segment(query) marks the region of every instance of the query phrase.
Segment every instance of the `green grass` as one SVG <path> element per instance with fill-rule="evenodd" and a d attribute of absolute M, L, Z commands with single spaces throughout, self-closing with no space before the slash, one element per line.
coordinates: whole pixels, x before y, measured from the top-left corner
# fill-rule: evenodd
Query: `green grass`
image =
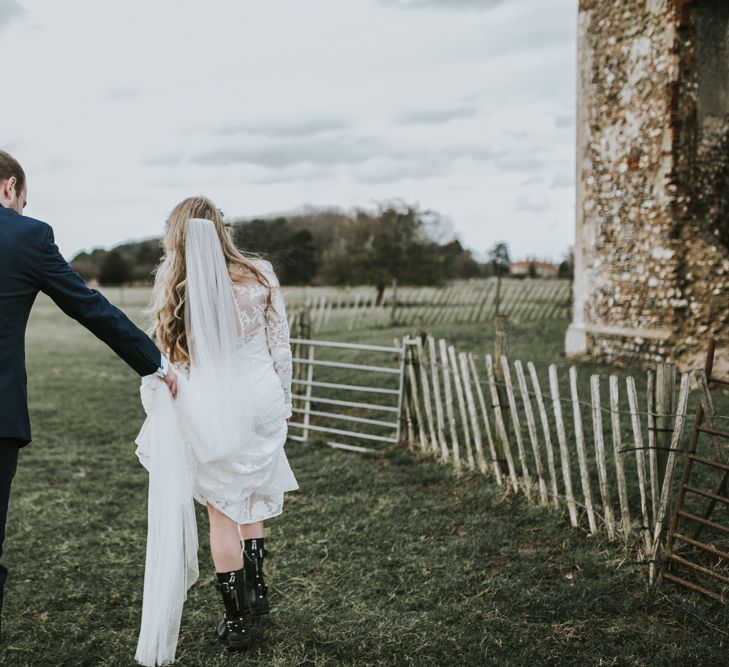
<path fill-rule="evenodd" d="M 199 512 L 201 578 L 186 602 L 178 652 L 178 665 L 197 667 L 246 664 L 276 667 L 300 665 L 697 665 L 726 664 L 728 611 L 674 588 L 647 589 L 641 565 L 611 542 L 570 529 L 562 513 L 529 506 L 523 499 L 502 499 L 500 489 L 477 474 L 455 479 L 447 466 L 418 459 L 400 447 L 382 447 L 376 455 L 363 456 L 312 443 L 289 442 L 286 450 L 302 489 L 287 496 L 283 515 L 267 523 L 266 541 L 273 553 L 266 563 L 273 613 L 255 624 L 254 648 L 242 656 L 226 653 L 211 636 L 222 607 L 215 590 L 202 507 Z M 141 609 L 146 523 L 146 474 L 136 460 L 133 441 L 142 420 L 137 377 L 98 342 L 44 300 L 38 300 L 28 335 L 28 364 L 34 443 L 23 451 L 14 487 L 4 558 L 11 572 L 7 588 L 0 665 L 132 665 Z M 514 357 L 547 362 L 559 357 L 564 324 L 552 323 L 543 328 L 514 332 Z M 432 331 L 467 349 L 485 351 L 493 346 L 486 329 L 463 326 Z M 388 343 L 405 330 L 367 330 L 340 335 L 340 339 Z"/>

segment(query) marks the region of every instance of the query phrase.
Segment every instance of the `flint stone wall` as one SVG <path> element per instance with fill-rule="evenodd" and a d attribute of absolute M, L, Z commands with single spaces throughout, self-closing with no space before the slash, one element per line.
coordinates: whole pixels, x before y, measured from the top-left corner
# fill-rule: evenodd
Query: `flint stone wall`
<path fill-rule="evenodd" d="M 578 19 L 577 197 L 574 319 L 567 336 L 567 354 L 586 355 L 608 362 L 630 364 L 667 360 L 685 367 L 701 365 L 708 335 L 714 335 L 724 347 L 729 343 L 729 4 L 726 0 L 647 0 L 627 3 L 610 0 L 580 0 Z"/>

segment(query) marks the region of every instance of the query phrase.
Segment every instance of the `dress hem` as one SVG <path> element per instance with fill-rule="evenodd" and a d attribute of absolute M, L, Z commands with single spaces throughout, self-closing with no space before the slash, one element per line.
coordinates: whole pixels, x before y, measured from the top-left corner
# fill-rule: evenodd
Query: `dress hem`
<path fill-rule="evenodd" d="M 225 510 L 213 500 L 206 497 L 203 501 L 200 497 L 195 497 L 195 500 L 199 503 L 204 506 L 210 505 L 237 524 L 240 525 L 245 525 L 267 520 L 279 516 L 283 513 L 283 501 L 276 512 L 270 513 L 263 513 L 247 519 L 243 521 L 239 521 L 239 517 L 232 516 L 230 512 Z M 298 490 L 298 488 L 294 489 L 290 489 L 282 493 Z"/>

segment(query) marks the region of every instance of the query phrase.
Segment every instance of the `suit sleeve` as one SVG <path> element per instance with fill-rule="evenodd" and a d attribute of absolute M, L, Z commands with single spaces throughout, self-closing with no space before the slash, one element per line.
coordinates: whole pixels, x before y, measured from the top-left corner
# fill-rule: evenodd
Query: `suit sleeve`
<path fill-rule="evenodd" d="M 141 376 L 153 374 L 161 365 L 161 354 L 151 339 L 142 331 L 120 310 L 114 306 L 97 290 L 90 289 L 62 256 L 55 242 L 53 231 L 49 226 L 44 246 L 41 276 L 41 290 L 53 299 L 63 312 L 75 319 L 107 345 L 123 360 Z"/>

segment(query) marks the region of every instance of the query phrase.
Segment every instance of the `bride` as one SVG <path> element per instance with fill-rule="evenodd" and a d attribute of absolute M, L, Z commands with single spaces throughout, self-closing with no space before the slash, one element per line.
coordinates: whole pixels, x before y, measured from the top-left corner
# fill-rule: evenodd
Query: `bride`
<path fill-rule="evenodd" d="M 154 336 L 179 376 L 175 399 L 155 375 L 142 378 L 141 396 L 147 417 L 136 440 L 138 457 L 149 473 L 148 531 L 142 618 L 136 660 L 146 666 L 168 664 L 174 660 L 183 605 L 189 587 L 198 579 L 197 536 L 193 498 L 208 509 L 211 552 L 225 614 L 216 631 L 221 641 L 235 650 L 251 645 L 249 617 L 270 612 L 263 575 L 264 543 L 263 521 L 281 514 L 285 492 L 299 488 L 284 451 L 291 408 L 292 361 L 287 318 L 279 283 L 270 262 L 240 252 L 231 240 L 218 208 L 206 197 L 193 197 L 180 202 L 172 211 L 165 225 L 164 255 L 156 273 L 152 308 Z"/>

